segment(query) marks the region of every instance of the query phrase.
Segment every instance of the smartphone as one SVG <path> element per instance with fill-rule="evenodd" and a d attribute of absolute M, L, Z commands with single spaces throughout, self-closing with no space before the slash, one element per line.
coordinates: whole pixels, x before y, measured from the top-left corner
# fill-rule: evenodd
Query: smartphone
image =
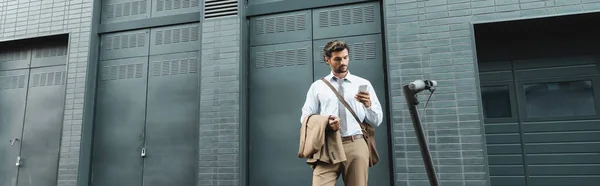
<path fill-rule="evenodd" d="M 366 93 L 367 89 L 367 85 L 360 85 L 359 88 L 359 92 L 365 91 Z"/>

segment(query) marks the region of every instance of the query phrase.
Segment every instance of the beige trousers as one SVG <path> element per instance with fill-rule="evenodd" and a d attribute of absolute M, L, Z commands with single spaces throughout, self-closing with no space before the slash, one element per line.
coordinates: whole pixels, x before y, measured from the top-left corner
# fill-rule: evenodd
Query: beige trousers
<path fill-rule="evenodd" d="M 344 163 L 332 164 L 322 162 L 318 162 L 313 171 L 313 178 L 312 186 L 334 186 L 341 172 L 345 186 L 367 186 L 369 162 L 369 152 L 367 144 L 364 139 L 355 139 L 357 140 L 343 142 L 343 146 L 347 159 Z"/>

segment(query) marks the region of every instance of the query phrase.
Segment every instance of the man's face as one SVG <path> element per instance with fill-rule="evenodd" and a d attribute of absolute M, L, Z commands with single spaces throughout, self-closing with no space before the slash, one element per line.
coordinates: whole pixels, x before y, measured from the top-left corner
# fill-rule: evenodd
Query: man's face
<path fill-rule="evenodd" d="M 345 49 L 337 52 L 333 52 L 330 58 L 328 60 L 326 57 L 326 62 L 331 68 L 335 73 L 344 73 L 348 71 L 349 55 L 348 51 L 349 50 Z"/>

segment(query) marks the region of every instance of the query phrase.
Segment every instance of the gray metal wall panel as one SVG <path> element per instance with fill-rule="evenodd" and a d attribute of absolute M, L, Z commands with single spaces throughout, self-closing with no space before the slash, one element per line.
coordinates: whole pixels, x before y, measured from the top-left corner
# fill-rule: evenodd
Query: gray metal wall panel
<path fill-rule="evenodd" d="M 519 127 L 520 127 L 518 123 L 514 123 L 512 124 L 485 124 L 485 133 L 488 134 L 509 133 L 517 133 L 520 131 Z"/>
<path fill-rule="evenodd" d="M 101 49 L 100 60 L 117 59 L 130 57 L 134 57 L 147 56 L 149 52 L 148 50 L 149 36 L 149 29 L 145 29 L 143 30 L 139 30 L 123 32 L 107 34 L 101 36 Z"/>
<path fill-rule="evenodd" d="M 513 127 L 510 131 L 504 123 L 497 124 L 486 118 L 486 135 L 488 149 L 491 181 L 492 185 L 502 185 L 506 180 L 498 182 L 499 176 L 508 176 L 504 174 L 520 172 L 506 166 L 522 164 L 526 166 L 528 185 L 550 184 L 539 180 L 535 176 L 550 177 L 554 176 L 567 175 L 574 177 L 582 177 L 598 167 L 578 166 L 585 164 L 592 164 L 596 161 L 583 161 L 594 159 L 590 157 L 580 159 L 573 157 L 573 153 L 596 153 L 600 152 L 594 148 L 600 140 L 595 121 L 575 121 L 579 119 L 591 118 L 597 116 L 558 116 L 538 118 L 527 117 L 526 105 L 514 107 L 518 103 L 526 103 L 523 86 L 530 84 L 567 81 L 584 80 L 596 81 L 598 72 L 594 56 L 577 56 L 573 57 L 545 58 L 513 61 L 512 65 L 516 69 L 506 69 L 509 65 L 505 63 L 481 63 L 485 72 L 480 72 L 482 86 L 505 84 L 510 86 L 512 96 L 516 96 L 519 102 L 512 101 L 513 109 L 519 108 L 520 121 L 538 121 L 536 122 L 526 122 L 519 124 L 521 129 Z M 513 132 L 521 132 L 522 142 L 514 135 L 500 137 L 498 131 Z M 523 154 L 518 157 L 523 159 L 520 164 L 517 160 L 514 153 Z M 555 179 L 559 183 L 564 184 L 569 179 Z M 551 167 L 554 166 L 560 166 L 560 170 Z M 592 87 L 598 87 L 597 83 L 593 83 Z M 548 122 L 538 122 L 543 120 Z"/>
<path fill-rule="evenodd" d="M 318 39 L 337 37 L 341 37 L 357 35 L 381 33 L 381 24 L 380 7 L 379 2 L 371 2 L 373 3 L 368 3 L 352 5 L 338 6 L 318 9 L 314 9 L 312 14 L 313 38 Z"/>
<path fill-rule="evenodd" d="M 588 164 L 581 164 L 577 165 L 532 165 L 528 166 L 530 176 L 576 176 L 583 177 L 583 175 L 587 175 L 592 174 L 600 172 L 600 165 Z"/>
<path fill-rule="evenodd" d="M 525 168 L 521 165 L 505 166 L 492 166 L 491 164 L 490 169 L 490 174 L 496 175 L 499 176 L 518 176 L 523 175 L 525 174 L 524 169 Z"/>
<path fill-rule="evenodd" d="M 100 61 L 99 66 L 99 78 L 97 88 L 96 113 L 94 136 L 94 143 L 92 161 L 92 175 L 93 179 L 90 185 L 97 186 L 142 186 L 142 177 L 143 159 L 141 156 L 141 151 L 143 147 L 146 104 L 146 93 L 148 57 L 138 57 L 116 60 Z"/>
<path fill-rule="evenodd" d="M 557 133 L 525 133 L 522 140 L 526 143 L 548 143 L 571 142 L 583 142 L 581 143 L 590 142 L 596 142 L 600 141 L 600 131 L 581 131 L 577 132 L 569 131 L 565 131 Z"/>
<path fill-rule="evenodd" d="M 490 179 L 491 184 L 495 186 L 528 186 L 526 183 L 526 178 L 522 176 L 514 176 L 496 177 L 492 176 Z"/>
<path fill-rule="evenodd" d="M 298 11 L 273 15 L 261 16 L 250 18 L 250 46 L 264 45 L 269 44 L 276 44 L 293 42 L 304 41 L 311 41 L 312 36 L 311 11 L 308 10 L 304 11 Z"/>
<path fill-rule="evenodd" d="M 61 65 L 65 65 L 67 61 L 67 54 L 68 46 L 61 44 L 49 44 L 45 46 L 39 46 L 32 50 L 33 52 L 31 58 L 31 68 L 49 66 Z"/>
<path fill-rule="evenodd" d="M 501 62 L 480 62 L 478 65 L 478 69 L 480 73 L 485 72 L 489 72 L 502 71 L 506 70 L 511 71 L 512 69 L 513 62 L 511 61 L 503 61 Z"/>
<path fill-rule="evenodd" d="M 31 54 L 31 49 L 18 48 L 16 49 L 3 49 L 0 53 L 0 70 L 22 69 L 27 68 L 29 67 L 31 59 L 30 60 Z"/>
<path fill-rule="evenodd" d="M 484 83 L 488 82 L 509 81 L 513 81 L 513 72 L 511 71 L 496 71 L 494 72 L 482 72 L 479 74 L 480 78 L 480 82 Z"/>
<path fill-rule="evenodd" d="M 488 134 L 486 135 L 486 139 L 488 144 L 505 144 L 520 143 L 521 141 L 521 137 L 519 133 L 511 133 L 513 134 L 507 133 L 503 133 L 505 134 Z"/>
<path fill-rule="evenodd" d="M 591 165 L 600 164 L 600 158 L 597 157 L 600 156 L 596 153 L 591 153 L 587 154 L 566 154 L 562 155 L 544 154 L 533 154 L 527 155 L 529 165 L 538 165 L 559 164 L 589 164 Z"/>
<path fill-rule="evenodd" d="M 560 176 L 562 177 L 554 176 L 550 177 L 546 176 L 534 176 L 530 177 L 528 186 L 562 186 L 566 185 L 589 186 L 594 186 L 598 183 L 600 183 L 600 177 L 592 176 Z"/>
<path fill-rule="evenodd" d="M 0 139 L 3 139 L 4 145 L 0 145 L 0 185 L 15 185 L 17 178 L 17 167 L 14 165 L 20 153 L 21 146 L 22 126 L 23 128 L 27 91 L 29 74 L 29 70 L 12 70 L 10 71 L 0 71 L 0 117 L 2 121 L 0 125 Z M 14 141 L 15 137 L 19 139 L 12 144 L 10 140 Z"/>
<path fill-rule="evenodd" d="M 88 134 L 82 132 L 82 128 L 88 129 L 92 123 L 88 123 L 89 99 L 94 95 L 87 92 L 95 92 L 93 83 L 87 80 L 94 79 L 92 74 L 87 74 L 87 69 L 94 69 L 97 57 L 94 57 L 96 49 L 95 43 L 96 37 L 95 33 L 96 25 L 100 21 L 95 17 L 99 14 L 100 6 L 95 6 L 102 1 L 89 0 L 73 1 L 63 0 L 41 1 L 1 1 L 0 2 L 0 37 L 1 45 L 5 46 L 15 40 L 35 38 L 35 42 L 28 46 L 32 48 L 48 41 L 38 38 L 53 35 L 62 35 L 62 40 L 68 37 L 70 46 L 69 63 L 67 93 L 64 118 L 62 136 L 59 171 L 57 186 L 63 186 L 84 183 L 80 178 L 85 178 L 87 153 L 86 146 Z M 8 139 L 2 138 L 2 145 L 9 144 Z M 10 166 L 15 167 L 16 159 L 11 159 Z M 5 186 L 1 177 L 0 185 Z M 81 119 L 83 111 L 85 118 Z M 7 64 L 0 62 L 0 66 Z M 12 44 L 9 48 L 14 48 Z"/>
<path fill-rule="evenodd" d="M 289 144 L 297 144 L 299 137 L 298 129 L 300 125 L 301 109 L 308 89 L 313 81 L 312 73 L 313 69 L 311 61 L 312 55 L 312 45 L 311 41 L 254 47 L 250 47 L 249 55 L 250 59 L 250 83 L 249 116 L 249 185 L 288 185 L 292 183 L 296 185 L 311 185 L 312 174 L 304 159 L 297 158 L 298 147 Z M 293 57 L 283 61 L 275 56 L 286 55 L 287 50 L 295 56 L 303 55 L 302 60 Z"/>
<path fill-rule="evenodd" d="M 384 114 L 388 107 L 386 100 L 387 94 L 385 90 L 385 86 L 384 65 L 382 38 L 380 34 L 373 35 L 366 35 L 350 37 L 341 37 L 335 38 L 346 42 L 349 46 L 350 50 L 349 55 L 350 59 L 348 68 L 350 73 L 369 80 L 374 88 L 382 108 Z M 388 134 L 388 130 L 387 125 L 388 121 L 385 117 L 381 125 L 375 128 L 376 132 L 376 141 L 380 158 L 379 165 L 369 170 L 369 185 L 377 185 L 382 186 L 390 184 L 390 177 L 388 173 L 391 169 L 389 161 Z M 322 52 L 324 46 L 328 40 L 314 40 L 313 45 L 314 76 L 312 80 L 316 80 L 327 75 L 331 72 L 331 68 L 323 61 Z"/>
<path fill-rule="evenodd" d="M 156 17 L 173 15 L 189 13 L 199 12 L 201 11 L 200 0 L 152 0 L 152 8 L 151 17 Z"/>
<path fill-rule="evenodd" d="M 594 75 L 598 74 L 598 70 L 595 64 L 588 64 L 590 65 L 571 66 L 567 66 L 547 68 L 543 68 L 523 70 L 515 70 L 515 79 L 521 80 L 532 79 L 545 79 L 555 77 L 560 77 L 558 78 L 564 77 L 575 76 Z"/>
<path fill-rule="evenodd" d="M 522 153 L 522 149 L 521 144 L 500 144 L 502 145 L 496 144 L 488 144 L 487 146 L 489 155 L 494 155 L 513 154 L 518 154 Z"/>
<path fill-rule="evenodd" d="M 569 131 L 573 132 L 578 131 L 600 131 L 600 125 L 598 125 L 598 120 L 582 120 L 580 121 L 558 122 L 525 122 L 523 125 L 523 130 L 525 133 L 544 132 L 554 132 Z"/>
<path fill-rule="evenodd" d="M 525 132 L 523 137 L 528 164 L 528 172 L 530 176 L 530 185 L 552 185 L 558 183 L 566 183 L 582 185 L 589 185 L 596 182 L 589 182 L 595 180 L 587 178 L 596 174 L 600 168 L 597 164 L 600 162 L 600 155 L 598 155 L 600 147 L 599 129 L 597 125 L 598 120 L 585 120 L 581 121 L 559 121 L 537 122 L 524 122 L 523 127 Z M 542 177 L 553 177 L 555 182 L 550 182 L 540 179 Z"/>
<path fill-rule="evenodd" d="M 555 153 L 559 154 L 572 153 L 599 153 L 600 143 L 595 142 L 593 143 L 562 143 L 540 144 L 526 144 L 524 147 L 524 151 L 528 154 L 546 154 Z"/>
<path fill-rule="evenodd" d="M 53 67 L 35 68 L 30 71 L 32 78 L 30 79 L 22 141 L 21 160 L 22 166 L 19 167 L 18 186 L 55 186 L 57 181 L 59 155 L 65 99 L 66 77 L 66 66 L 62 65 Z"/>
<path fill-rule="evenodd" d="M 598 56 L 583 55 L 581 56 L 569 56 L 550 58 L 529 59 L 527 60 L 514 60 L 514 68 L 519 70 L 528 69 L 550 68 L 553 67 L 577 66 L 588 65 L 594 65 L 598 64 Z"/>
<path fill-rule="evenodd" d="M 188 24 L 172 26 L 156 28 L 151 28 L 150 51 L 150 55 L 164 54 L 177 52 L 198 51 L 200 46 L 199 23 L 191 23 L 193 24 Z"/>
<path fill-rule="evenodd" d="M 198 165 L 198 152 L 199 94 L 198 52 L 189 52 L 150 57 L 150 68 L 149 72 L 145 147 L 147 155 L 144 161 L 144 186 L 185 185 L 196 185 Z"/>
<path fill-rule="evenodd" d="M 512 155 L 493 155 L 489 156 L 489 164 L 492 165 L 521 165 L 524 163 L 523 156 L 524 155 L 519 154 L 516 154 Z"/>
<path fill-rule="evenodd" d="M 108 23 L 112 23 L 128 21 L 143 19 L 150 17 L 151 0 L 107 0 L 102 2 L 101 23 L 105 24 Z"/>

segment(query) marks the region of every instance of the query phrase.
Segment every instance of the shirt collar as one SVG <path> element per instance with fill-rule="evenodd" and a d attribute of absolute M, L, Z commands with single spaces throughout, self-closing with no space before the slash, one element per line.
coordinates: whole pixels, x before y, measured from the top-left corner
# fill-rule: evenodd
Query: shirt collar
<path fill-rule="evenodd" d="M 348 80 L 351 84 L 354 79 L 354 75 L 351 74 L 349 70 L 345 78 L 347 82 Z M 324 78 L 330 81 L 335 81 L 333 72 L 330 72 L 329 75 L 328 75 Z"/>

